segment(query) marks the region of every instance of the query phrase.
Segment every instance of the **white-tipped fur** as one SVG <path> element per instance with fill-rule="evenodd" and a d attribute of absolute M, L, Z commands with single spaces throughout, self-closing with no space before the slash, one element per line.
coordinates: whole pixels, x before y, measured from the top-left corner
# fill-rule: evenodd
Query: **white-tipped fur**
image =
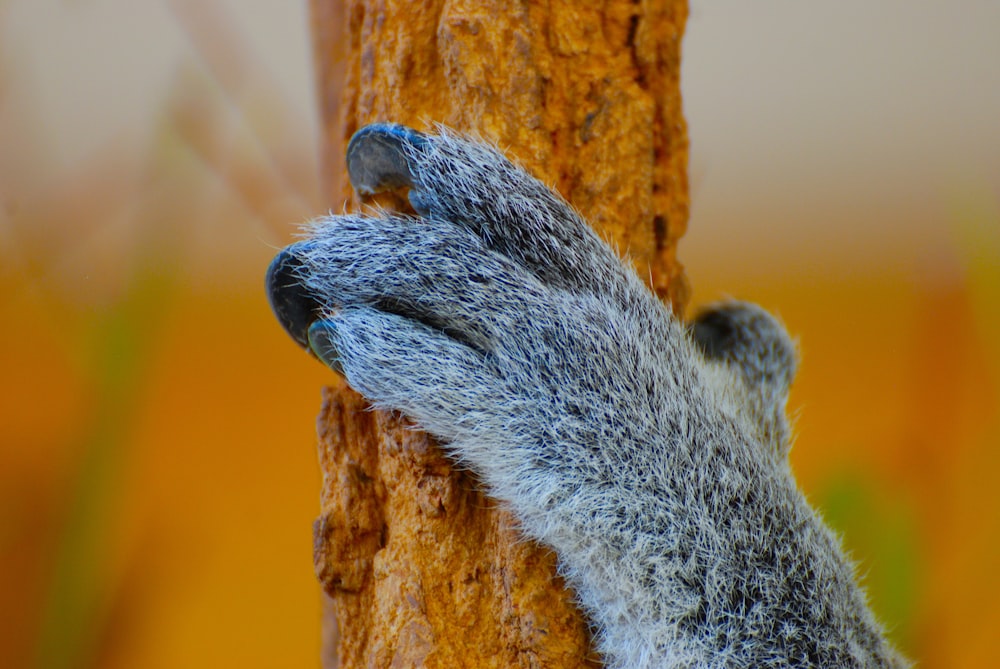
<path fill-rule="evenodd" d="M 378 406 L 402 411 L 443 441 L 454 456 L 477 473 L 491 494 L 511 507 L 527 534 L 557 551 L 563 572 L 593 624 L 599 648 L 610 667 L 901 667 L 907 664 L 884 639 L 838 541 L 798 491 L 786 459 L 789 438 L 784 406 L 795 365 L 795 348 L 778 322 L 754 305 L 727 302 L 712 309 L 691 328 L 680 322 L 563 200 L 489 146 L 444 133 L 404 150 L 416 183 L 410 195 L 422 217 L 344 215 L 319 219 L 298 249 L 301 284 L 326 307 L 347 381 Z"/>

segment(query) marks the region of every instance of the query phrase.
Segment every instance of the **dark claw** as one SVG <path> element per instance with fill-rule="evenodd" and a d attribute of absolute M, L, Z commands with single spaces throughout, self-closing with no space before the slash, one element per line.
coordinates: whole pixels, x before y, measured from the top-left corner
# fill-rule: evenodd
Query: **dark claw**
<path fill-rule="evenodd" d="M 334 338 L 336 334 L 336 325 L 330 320 L 318 320 L 311 325 L 308 330 L 308 339 L 310 348 L 315 356 L 332 370 L 343 375 L 343 369 L 340 359 L 339 352 L 334 342 Z"/>
<path fill-rule="evenodd" d="M 423 146 L 427 140 L 425 135 L 405 126 L 397 124 L 380 123 L 366 126 L 355 132 L 348 145 L 346 154 L 348 171 L 352 185 L 363 196 L 404 187 L 414 187 L 414 176 L 410 169 L 405 149 Z"/>
<path fill-rule="evenodd" d="M 311 324 L 322 316 L 322 305 L 302 287 L 297 270 L 303 265 L 294 254 L 295 244 L 282 250 L 272 261 L 266 274 L 266 287 L 271 306 L 278 320 L 290 336 L 304 348 L 309 349 L 308 330 Z"/>
<path fill-rule="evenodd" d="M 419 215 L 425 217 L 430 215 L 431 210 L 431 206 L 426 197 L 423 191 L 418 190 L 415 188 L 411 188 L 408 195 L 408 199 L 415 212 Z"/>
<path fill-rule="evenodd" d="M 720 359 L 732 348 L 735 331 L 732 320 L 722 311 L 709 311 L 699 314 L 693 324 L 692 333 L 694 338 L 706 356 L 710 359 Z"/>

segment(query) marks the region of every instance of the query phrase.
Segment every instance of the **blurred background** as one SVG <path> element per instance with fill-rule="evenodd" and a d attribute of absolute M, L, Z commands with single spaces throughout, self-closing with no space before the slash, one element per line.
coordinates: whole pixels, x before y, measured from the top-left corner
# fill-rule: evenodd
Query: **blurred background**
<path fill-rule="evenodd" d="M 262 276 L 274 249 L 291 241 L 297 223 L 340 203 L 322 203 L 317 180 L 317 122 L 306 3 L 257 0 L 0 0 L 0 364 L 5 372 L 0 409 L 0 667 L 319 666 L 321 601 L 312 571 L 312 528 L 319 492 L 313 424 L 327 372 L 289 342 L 269 313 Z M 846 540 L 893 639 L 924 668 L 995 665 L 1000 591 L 1000 104 L 1000 4 L 986 0 L 804 3 L 787 0 L 693 0 L 684 50 L 684 96 L 692 143 L 692 220 L 679 249 L 693 287 L 693 306 L 729 295 L 755 300 L 779 314 L 800 341 L 804 360 L 791 402 L 799 417 L 792 459 L 802 487 Z"/>

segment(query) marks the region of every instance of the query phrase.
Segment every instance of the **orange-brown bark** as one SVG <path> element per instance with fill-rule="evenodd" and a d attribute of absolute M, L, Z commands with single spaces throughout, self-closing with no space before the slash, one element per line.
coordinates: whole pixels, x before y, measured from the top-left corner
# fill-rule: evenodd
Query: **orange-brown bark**
<path fill-rule="evenodd" d="M 680 43 L 687 11 L 684 0 L 535 1 L 463 0 L 313 0 L 313 22 L 323 130 L 323 160 L 331 206 L 337 210 L 344 199 L 358 205 L 343 172 L 343 149 L 354 130 L 373 121 L 393 121 L 428 130 L 434 121 L 493 140 L 533 173 L 555 187 L 648 276 L 655 291 L 681 312 L 686 289 L 674 249 L 687 221 L 687 137 L 679 100 Z M 315 528 L 315 561 L 340 633 L 331 633 L 328 663 L 349 667 L 581 667 L 597 663 L 584 621 L 556 572 L 552 553 L 518 536 L 515 520 L 480 493 L 473 475 L 455 471 L 433 441 L 394 416 L 366 411 L 366 402 L 340 383 L 326 390 L 319 422 L 321 464 L 324 475 L 321 513 Z"/>

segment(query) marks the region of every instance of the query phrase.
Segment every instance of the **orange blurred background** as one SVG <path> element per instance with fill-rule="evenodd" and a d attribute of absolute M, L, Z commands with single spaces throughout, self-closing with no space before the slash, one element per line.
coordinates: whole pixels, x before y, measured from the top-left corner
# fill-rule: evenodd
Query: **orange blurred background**
<path fill-rule="evenodd" d="M 273 320 L 263 290 L 263 272 L 276 247 L 289 243 L 297 223 L 341 204 L 322 202 L 317 177 L 317 131 L 306 4 L 257 0 L 7 0 L 0 4 L 0 356 L 5 375 L 0 420 L 0 667 L 318 666 L 320 653 L 320 596 L 311 570 L 312 528 L 319 492 L 314 427 L 321 386 L 331 375 L 291 344 Z M 698 304 L 729 294 L 758 301 L 780 314 L 800 340 L 804 360 L 791 403 L 799 415 L 793 462 L 803 488 L 840 532 L 861 566 L 876 610 L 900 646 L 924 668 L 996 665 L 1000 551 L 1000 123 L 1000 5 L 975 0 L 800 3 L 790 0 L 693 2 L 685 45 L 685 106 L 692 139 L 692 221 L 680 248 Z"/>

